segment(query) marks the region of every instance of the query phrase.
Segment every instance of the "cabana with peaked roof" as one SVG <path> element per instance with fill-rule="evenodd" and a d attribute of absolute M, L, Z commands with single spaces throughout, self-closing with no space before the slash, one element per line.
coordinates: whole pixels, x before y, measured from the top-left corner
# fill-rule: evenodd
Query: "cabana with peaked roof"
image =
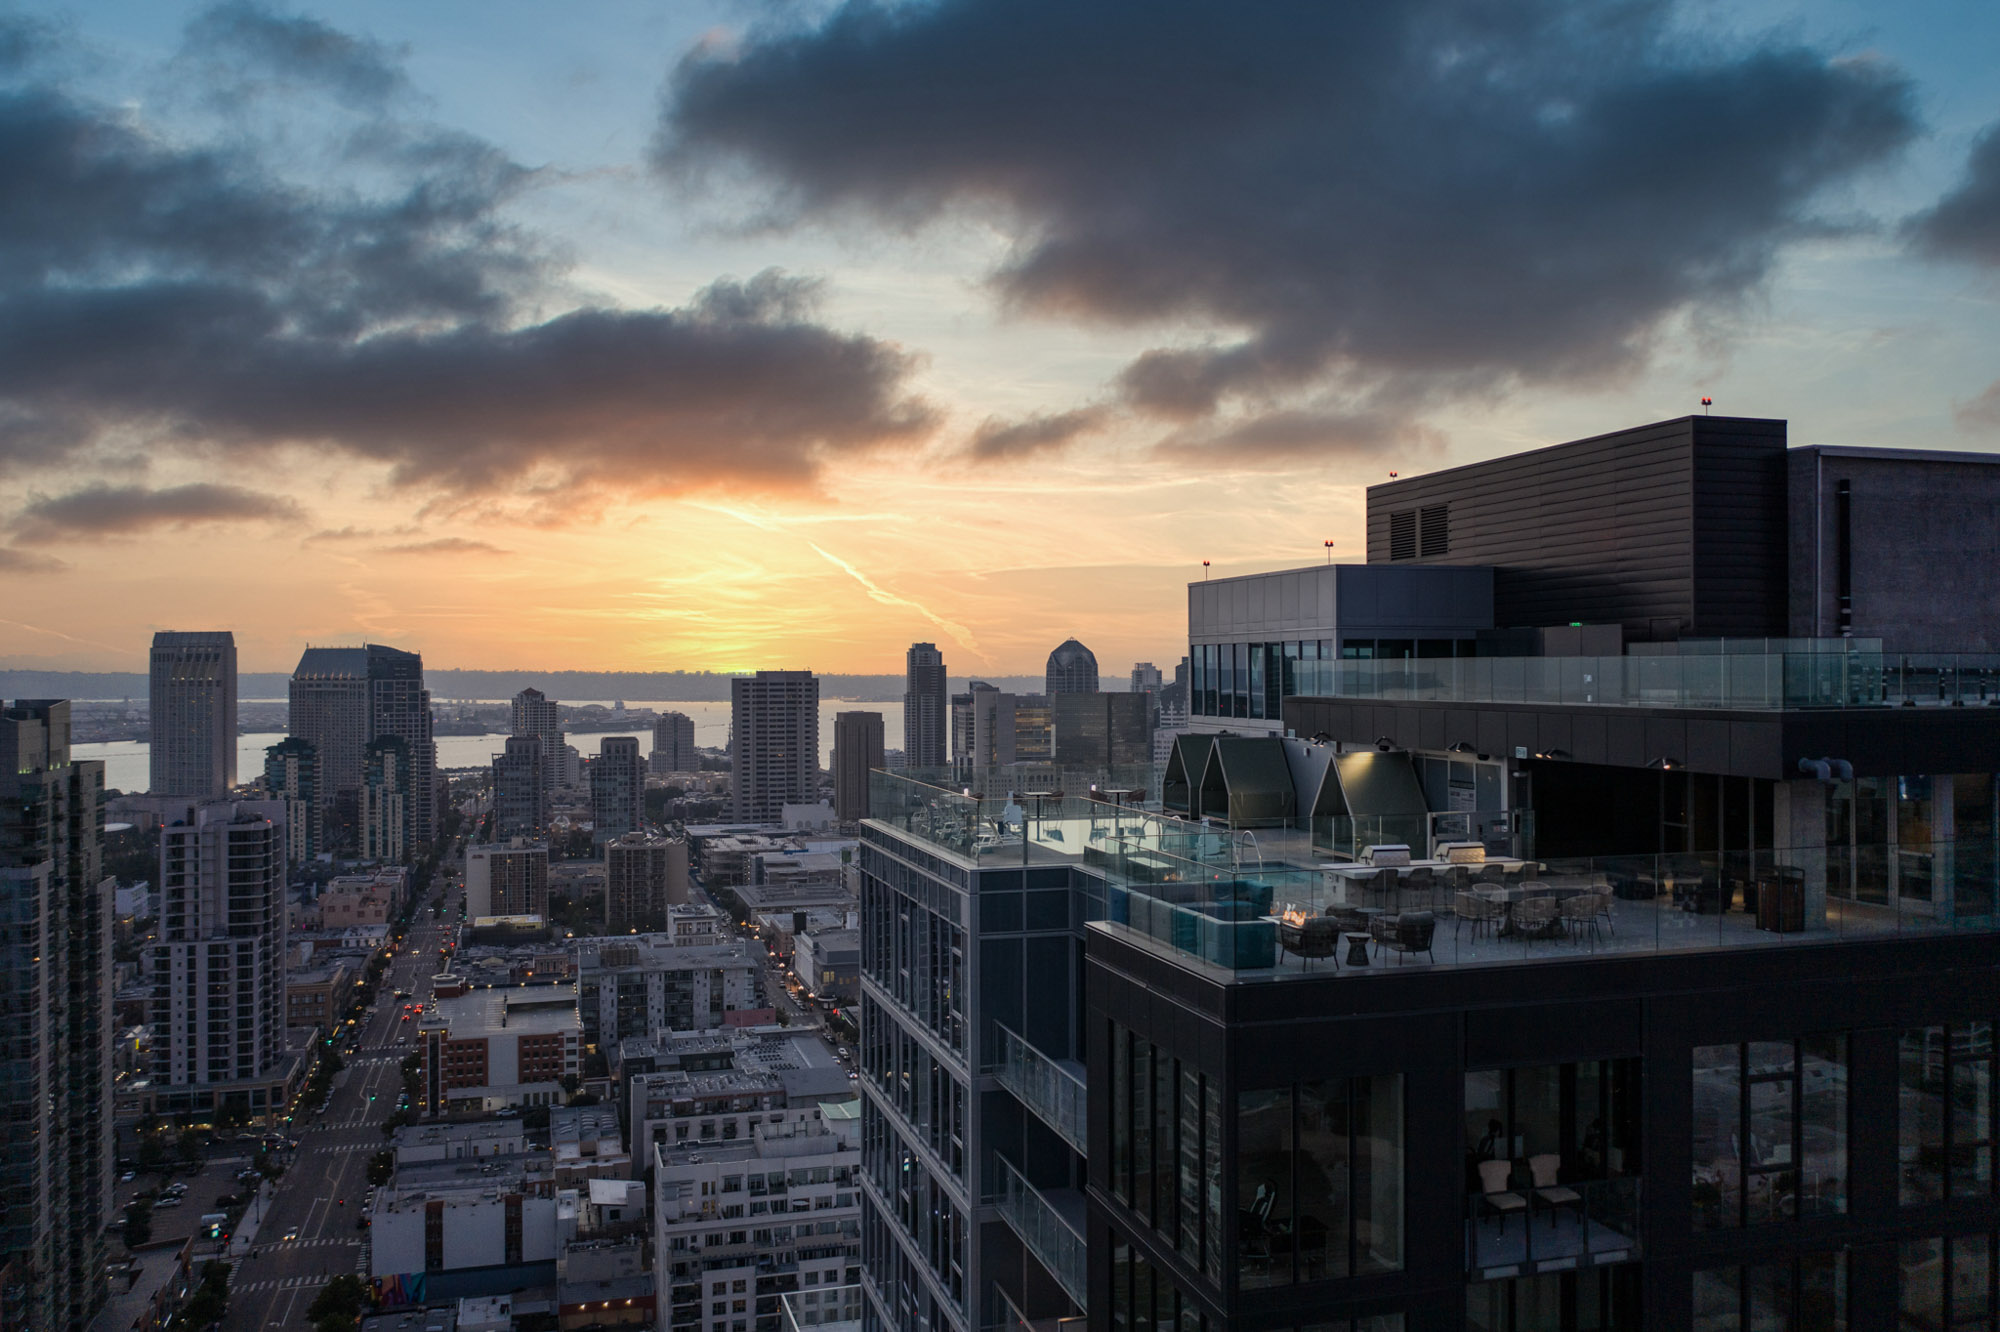
<path fill-rule="evenodd" d="M 1176 737 L 1165 767 L 1162 779 L 1161 800 L 1165 809 L 1193 816 L 1196 812 L 1193 802 L 1193 794 L 1199 783 L 1216 736 L 1208 734 L 1187 733 Z"/>
<path fill-rule="evenodd" d="M 1297 815 L 1298 799 L 1282 741 L 1276 737 L 1216 736 L 1195 792 L 1196 815 L 1220 819 L 1233 829 L 1286 826 Z"/>

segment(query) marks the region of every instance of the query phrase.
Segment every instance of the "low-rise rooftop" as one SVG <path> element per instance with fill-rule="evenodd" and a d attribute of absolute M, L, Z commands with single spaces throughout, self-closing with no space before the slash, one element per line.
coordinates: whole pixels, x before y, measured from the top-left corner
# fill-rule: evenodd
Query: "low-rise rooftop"
<path fill-rule="evenodd" d="M 504 1031 L 509 1034 L 554 1034 L 577 1030 L 580 1023 L 575 984 L 471 988 L 457 995 L 436 999 L 425 1019 L 444 1023 L 457 1036 Z"/>
<path fill-rule="evenodd" d="M 449 1201 L 492 1196 L 507 1192 L 553 1196 L 553 1160 L 547 1152 L 534 1151 L 509 1156 L 453 1159 L 410 1163 L 398 1167 L 393 1185 L 379 1190 L 373 1208 L 378 1212 L 394 1212 L 421 1207 L 429 1201 Z"/>

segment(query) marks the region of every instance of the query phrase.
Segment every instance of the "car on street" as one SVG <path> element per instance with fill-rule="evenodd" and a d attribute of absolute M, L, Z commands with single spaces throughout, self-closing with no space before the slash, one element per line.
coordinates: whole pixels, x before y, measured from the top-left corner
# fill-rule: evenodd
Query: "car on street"
<path fill-rule="evenodd" d="M 298 1231 L 295 1227 L 287 1230 L 283 1237 L 283 1242 L 288 1242 L 295 1241 L 298 1237 Z"/>

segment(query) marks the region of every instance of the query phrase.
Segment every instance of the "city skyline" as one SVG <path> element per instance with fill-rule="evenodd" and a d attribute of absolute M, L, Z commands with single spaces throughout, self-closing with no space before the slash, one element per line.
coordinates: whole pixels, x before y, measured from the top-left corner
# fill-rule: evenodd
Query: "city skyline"
<path fill-rule="evenodd" d="M 86 132 L 100 157 L 23 157 L 43 229 L 0 235 L 13 338 L 40 349 L 30 375 L 1 381 L 6 666 L 95 670 L 137 659 L 154 629 L 230 624 L 246 670 L 281 670 L 309 642 L 419 644 L 433 663 L 629 669 L 887 668 L 897 644 L 933 640 L 968 674 L 1030 674 L 1052 641 L 1083 635 L 1107 663 L 1159 658 L 1205 558 L 1217 577 L 1336 559 L 1358 562 L 1363 485 L 1702 409 L 1789 418 L 1798 443 L 1985 449 L 2000 433 L 1992 202 L 2000 97 L 1981 61 L 2000 16 L 1933 5 L 1630 6 L 1585 23 L 1536 5 L 1462 50 L 1519 92 L 1479 107 L 1432 73 L 1358 90 L 1428 140 L 1314 140 L 1343 111 L 1317 73 L 1396 49 L 1408 23 L 1463 24 L 1449 3 L 1383 24 L 1276 9 L 1247 25 L 1198 8 L 1150 30 L 1154 55 L 1218 91 L 1186 107 L 1112 61 L 1126 17 L 1035 16 L 1084 76 L 1042 69 L 1038 44 L 986 45 L 987 4 L 910 9 L 864 44 L 859 10 L 766 15 L 725 4 L 614 8 L 573 29 L 453 8 L 102 5 L 7 18 L 5 77 L 22 133 Z M 848 142 L 874 142 L 921 69 L 946 70 L 956 91 L 895 164 L 810 148 L 815 127 L 786 112 L 807 87 Z M 985 97 L 1017 78 L 1046 79 L 1052 106 L 1089 105 L 1093 77 L 1115 87 L 1147 135 L 1062 135 L 1015 109 L 977 138 Z M 51 301 L 86 287 L 116 310 L 126 341 L 51 338 Z M 1431 220 L 1413 258 L 1346 185 L 1381 180 Z M 216 352 L 251 326 L 239 380 L 134 316 L 148 310 Z M 1125 222 L 1096 195 L 1107 159 L 1155 223 Z M 1221 160 L 1206 126 L 1272 147 L 1260 163 Z M 1245 105 L 1227 69 L 1262 61 L 1272 103 Z M 200 289 L 244 311 L 244 322 L 165 303 Z M 1172 280 L 1136 287 L 1121 255 L 1144 255 Z M 1499 194 L 1453 154 L 1513 175 L 1524 188 Z M 1203 215 L 1206 197 L 1240 197 L 1248 213 Z M 674 378 L 691 356 L 721 368 L 698 382 Z M 158 235 L 128 225 L 140 213 L 173 219 Z M 1271 228 L 1302 217 L 1316 244 Z M 118 182 L 109 206 L 82 179 Z M 1711 124 L 1689 106 L 1736 107 Z"/>

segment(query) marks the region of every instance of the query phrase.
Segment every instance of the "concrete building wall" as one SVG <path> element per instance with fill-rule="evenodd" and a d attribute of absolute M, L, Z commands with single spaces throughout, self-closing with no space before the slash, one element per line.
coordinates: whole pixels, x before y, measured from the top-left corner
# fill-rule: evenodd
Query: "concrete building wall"
<path fill-rule="evenodd" d="M 835 789 L 835 813 L 841 821 L 857 821 L 869 816 L 869 772 L 885 765 L 883 714 L 870 711 L 847 711 L 836 714 L 833 762 Z"/>
<path fill-rule="evenodd" d="M 237 780 L 236 739 L 238 713 L 236 648 L 230 631 L 161 631 L 154 635 L 150 657 L 150 792 L 158 794 L 210 797 L 225 794 Z"/>
<path fill-rule="evenodd" d="M 1789 633 L 1795 636 L 1877 638 L 1891 653 L 2000 652 L 2000 454 L 1808 447 L 1792 450 L 1788 458 L 1789 548 Z M 1843 569 L 1848 597 L 1843 608 Z"/>
<path fill-rule="evenodd" d="M 732 679 L 733 818 L 764 823 L 778 822 L 785 803 L 810 803 L 817 797 L 819 766 L 818 681 L 810 671 L 759 671 L 755 676 Z"/>

